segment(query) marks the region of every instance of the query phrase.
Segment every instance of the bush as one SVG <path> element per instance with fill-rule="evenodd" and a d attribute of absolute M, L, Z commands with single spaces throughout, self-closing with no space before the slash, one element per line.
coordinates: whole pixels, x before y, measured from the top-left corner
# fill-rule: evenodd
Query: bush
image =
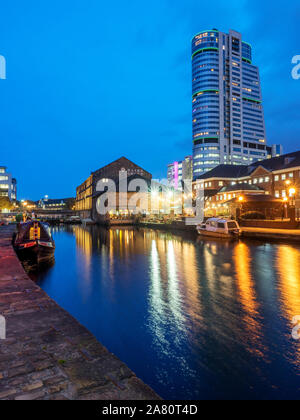
<path fill-rule="evenodd" d="M 17 214 L 16 217 L 16 222 L 20 223 L 21 222 L 23 221 L 23 215 L 21 214 Z"/>
<path fill-rule="evenodd" d="M 241 217 L 242 219 L 247 220 L 266 220 L 265 214 L 257 211 L 250 211 L 246 213 L 244 213 Z"/>

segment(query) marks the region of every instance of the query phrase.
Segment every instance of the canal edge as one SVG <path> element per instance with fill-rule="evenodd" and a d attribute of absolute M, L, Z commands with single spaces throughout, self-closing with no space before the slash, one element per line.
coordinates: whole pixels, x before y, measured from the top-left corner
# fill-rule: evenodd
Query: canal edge
<path fill-rule="evenodd" d="M 148 385 L 142 381 L 117 357 L 107 349 L 77 320 L 70 314 L 62 308 L 29 278 L 16 255 L 11 243 L 15 227 L 11 226 L 0 228 L 0 313 L 6 320 L 6 340 L 0 340 L 0 400 L 33 400 L 38 399 L 47 400 L 162 400 Z"/>

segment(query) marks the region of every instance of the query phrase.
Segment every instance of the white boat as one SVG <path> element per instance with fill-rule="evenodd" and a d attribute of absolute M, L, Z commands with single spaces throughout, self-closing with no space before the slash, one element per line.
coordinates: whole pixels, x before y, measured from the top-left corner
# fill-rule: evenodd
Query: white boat
<path fill-rule="evenodd" d="M 197 231 L 199 235 L 208 237 L 212 237 L 228 239 L 238 239 L 240 235 L 241 230 L 239 225 L 237 221 L 233 220 L 218 218 L 209 218 L 206 222 L 201 224 L 197 226 Z"/>

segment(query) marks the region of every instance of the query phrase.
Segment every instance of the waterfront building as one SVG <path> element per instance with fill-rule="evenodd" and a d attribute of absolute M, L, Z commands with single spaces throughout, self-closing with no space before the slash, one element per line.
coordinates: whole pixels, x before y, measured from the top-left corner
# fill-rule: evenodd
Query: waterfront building
<path fill-rule="evenodd" d="M 15 202 L 17 199 L 17 183 L 16 179 L 12 177 L 12 174 L 7 172 L 7 168 L 4 166 L 0 166 L 0 197 L 7 197 L 11 202 Z"/>
<path fill-rule="evenodd" d="M 45 210 L 55 211 L 72 210 L 73 205 L 75 205 L 75 199 L 73 198 L 53 199 L 49 199 L 49 198 L 46 194 L 46 196 L 37 202 L 37 203 L 38 208 Z"/>
<path fill-rule="evenodd" d="M 193 157 L 191 156 L 187 156 L 184 160 L 176 162 L 174 162 L 168 165 L 168 171 L 167 176 L 168 184 L 176 189 L 181 186 L 181 182 L 184 180 L 188 180 L 192 181 L 193 177 Z"/>
<path fill-rule="evenodd" d="M 239 196 L 255 194 L 256 195 L 268 195 L 276 200 L 281 200 L 281 202 L 290 202 L 294 205 L 299 213 L 300 207 L 300 151 L 257 162 L 254 162 L 250 165 L 220 165 L 208 172 L 200 176 L 194 181 L 193 186 L 195 193 L 197 189 L 204 190 L 206 200 L 210 207 L 216 211 L 225 203 L 230 200 L 238 198 Z"/>
<path fill-rule="evenodd" d="M 86 219 L 91 218 L 92 207 L 93 203 L 92 201 L 93 193 L 93 174 L 91 174 L 81 185 L 76 188 L 76 202 L 75 207 L 76 211 L 80 214 L 83 219 Z"/>
<path fill-rule="evenodd" d="M 134 163 L 125 157 L 121 157 L 121 158 L 91 173 L 88 179 L 79 186 L 76 190 L 76 209 L 82 218 L 91 218 L 96 221 L 103 222 L 103 217 L 98 214 L 96 206 L 98 197 L 103 193 L 97 191 L 97 184 L 100 182 L 106 182 L 107 180 L 111 180 L 115 183 L 117 196 L 116 203 L 116 213 L 119 213 L 120 202 L 119 191 L 119 178 L 122 173 L 127 173 L 128 183 L 135 179 L 143 179 L 146 181 L 150 191 L 152 176 L 149 172 Z M 127 214 L 129 213 L 128 204 L 134 192 L 127 194 Z"/>
<path fill-rule="evenodd" d="M 242 165 L 248 165 L 254 162 L 266 159 L 271 151 L 267 149 L 267 144 L 259 70 L 253 63 L 252 50 L 251 45 L 244 41 L 240 33 L 232 30 L 227 34 L 215 29 L 198 33 L 192 40 L 192 103 L 194 178 L 221 164 Z"/>

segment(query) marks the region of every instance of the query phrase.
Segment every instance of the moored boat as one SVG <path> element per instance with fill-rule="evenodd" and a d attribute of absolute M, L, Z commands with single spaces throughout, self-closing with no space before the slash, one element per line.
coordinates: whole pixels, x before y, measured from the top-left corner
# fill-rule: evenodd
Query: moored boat
<path fill-rule="evenodd" d="M 199 235 L 209 237 L 225 239 L 238 239 L 240 236 L 240 227 L 237 221 L 233 220 L 217 218 L 209 218 L 206 222 L 201 224 L 197 226 L 197 231 Z"/>
<path fill-rule="evenodd" d="M 46 262 L 54 258 L 55 247 L 55 243 L 52 238 L 49 225 L 45 223 L 38 221 L 34 220 L 19 224 L 17 235 L 16 233 L 13 243 L 15 249 L 18 255 L 21 260 L 30 260 L 34 261 L 39 264 L 40 263 Z"/>

